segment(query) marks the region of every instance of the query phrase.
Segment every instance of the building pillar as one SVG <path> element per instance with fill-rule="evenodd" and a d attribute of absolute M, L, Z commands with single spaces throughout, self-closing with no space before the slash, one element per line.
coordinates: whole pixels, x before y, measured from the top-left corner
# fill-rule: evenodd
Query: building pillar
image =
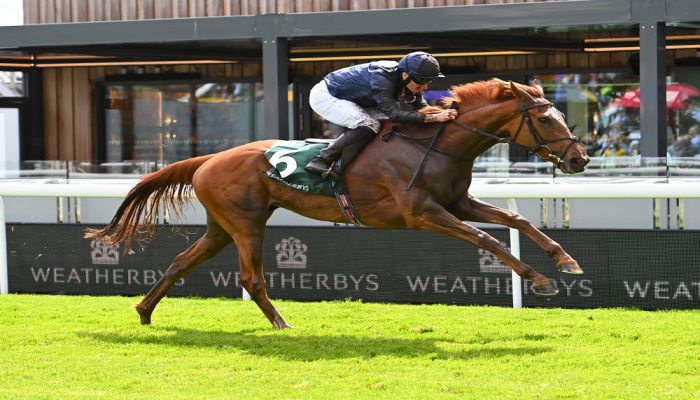
<path fill-rule="evenodd" d="M 665 157 L 667 148 L 666 83 L 666 35 L 665 22 L 640 22 L 640 81 L 641 107 L 640 111 L 641 123 L 641 132 L 640 148 L 642 157 Z"/>
<path fill-rule="evenodd" d="M 265 124 L 264 137 L 259 139 L 289 139 L 289 131 L 288 92 L 288 49 L 287 38 L 273 37 L 263 37 L 263 74 L 264 96 L 264 112 Z"/>

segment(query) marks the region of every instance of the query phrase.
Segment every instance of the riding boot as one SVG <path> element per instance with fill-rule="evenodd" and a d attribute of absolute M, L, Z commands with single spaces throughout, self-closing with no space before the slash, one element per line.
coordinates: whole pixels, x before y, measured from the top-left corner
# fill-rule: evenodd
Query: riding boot
<path fill-rule="evenodd" d="M 365 126 L 361 126 L 357 128 L 348 130 L 326 148 L 320 151 L 320 155 L 315 157 L 304 167 L 307 172 L 329 178 L 334 181 L 339 182 L 343 180 L 334 163 L 341 157 L 343 148 L 351 144 L 362 141 L 366 141 L 374 137 L 376 133 L 370 128 Z"/>

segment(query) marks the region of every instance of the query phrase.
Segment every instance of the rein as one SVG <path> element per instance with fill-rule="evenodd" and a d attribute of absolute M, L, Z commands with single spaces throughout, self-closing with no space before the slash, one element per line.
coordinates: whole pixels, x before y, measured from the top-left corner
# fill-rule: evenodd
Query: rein
<path fill-rule="evenodd" d="M 391 131 L 381 136 L 380 139 L 385 142 L 389 140 L 393 135 L 395 135 L 404 139 L 418 142 L 422 146 L 431 151 L 442 154 L 448 157 L 453 158 L 460 161 L 467 161 L 469 160 L 459 157 L 455 156 L 437 149 L 431 148 L 427 145 L 419 142 L 433 139 L 437 135 L 432 135 L 428 137 L 422 138 L 415 138 L 411 136 L 407 135 L 395 130 L 395 126 L 392 126 Z"/>
<path fill-rule="evenodd" d="M 422 168 L 425 159 L 430 151 L 434 151 L 461 160 L 463 159 L 431 148 L 435 141 L 447 123 L 453 123 L 463 128 L 479 134 L 496 140 L 501 143 L 513 144 L 518 147 L 531 152 L 538 157 L 546 161 L 554 159 L 561 161 L 566 155 L 569 150 L 574 144 L 579 142 L 579 139 L 575 136 L 564 137 L 550 140 L 544 140 L 541 135 L 536 129 L 529 115 L 528 110 L 535 108 L 550 106 L 555 107 L 549 102 L 535 104 L 527 107 L 521 100 L 521 107 L 522 117 L 518 129 L 512 139 L 503 138 L 455 120 L 449 120 L 442 123 L 436 134 L 426 138 L 414 138 L 394 130 L 394 126 L 390 132 L 381 137 L 381 141 L 388 141 L 394 133 L 403 138 L 416 141 L 420 141 L 432 139 L 431 145 L 426 152 L 426 155 L 420 165 L 407 189 L 408 190 Z M 526 122 L 530 132 L 531 136 L 537 145 L 536 147 L 527 146 L 516 142 L 517 138 Z M 571 140 L 571 142 L 566 148 L 561 156 L 556 156 L 548 145 L 548 144 L 564 140 Z M 539 154 L 541 148 L 547 151 L 546 156 Z"/>
<path fill-rule="evenodd" d="M 427 157 L 437 139 L 444 129 L 450 120 L 442 122 L 436 134 L 431 138 L 433 138 L 419 166 L 413 176 L 406 189 L 406 191 L 409 191 L 414 183 L 417 177 L 420 173 Z M 454 108 L 456 104 L 454 100 L 449 108 L 450 109 Z"/>

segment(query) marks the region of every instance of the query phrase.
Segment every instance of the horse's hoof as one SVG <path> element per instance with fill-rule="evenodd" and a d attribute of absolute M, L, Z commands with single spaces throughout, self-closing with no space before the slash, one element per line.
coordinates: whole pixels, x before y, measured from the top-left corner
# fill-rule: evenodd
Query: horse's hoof
<path fill-rule="evenodd" d="M 583 270 L 580 267 L 577 262 L 572 262 L 560 264 L 559 263 L 558 267 L 561 272 L 571 274 L 583 274 Z"/>
<path fill-rule="evenodd" d="M 559 292 L 554 285 L 553 285 L 551 281 L 544 284 L 536 286 L 533 286 L 532 288 L 535 294 L 540 295 L 555 295 Z"/>
<path fill-rule="evenodd" d="M 150 325 L 151 323 L 151 316 L 152 312 L 149 312 L 143 309 L 138 306 L 136 306 L 136 310 L 138 313 L 140 317 L 140 321 L 142 325 Z"/>

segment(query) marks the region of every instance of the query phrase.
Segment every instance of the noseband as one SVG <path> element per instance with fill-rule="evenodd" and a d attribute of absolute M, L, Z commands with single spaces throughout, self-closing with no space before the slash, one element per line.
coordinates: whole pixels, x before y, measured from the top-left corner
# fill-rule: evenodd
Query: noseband
<path fill-rule="evenodd" d="M 539 103 L 529 106 L 525 106 L 524 102 L 520 101 L 522 116 L 518 129 L 512 139 L 503 138 L 470 126 L 456 120 L 448 121 L 461 127 L 488 137 L 495 139 L 501 143 L 506 143 L 511 144 L 531 152 L 540 158 L 546 161 L 553 159 L 562 161 L 571 147 L 580 140 L 575 136 L 566 137 L 549 140 L 545 140 L 536 129 L 529 115 L 528 110 L 535 108 L 551 106 L 555 106 L 551 102 Z M 523 127 L 524 123 L 527 123 L 531 136 L 536 144 L 535 147 L 526 146 L 516 142 L 517 139 Z M 561 156 L 556 156 L 548 144 L 564 140 L 571 140 L 571 142 L 564 151 Z M 539 152 L 542 148 L 547 151 L 546 156 L 540 155 Z"/>

